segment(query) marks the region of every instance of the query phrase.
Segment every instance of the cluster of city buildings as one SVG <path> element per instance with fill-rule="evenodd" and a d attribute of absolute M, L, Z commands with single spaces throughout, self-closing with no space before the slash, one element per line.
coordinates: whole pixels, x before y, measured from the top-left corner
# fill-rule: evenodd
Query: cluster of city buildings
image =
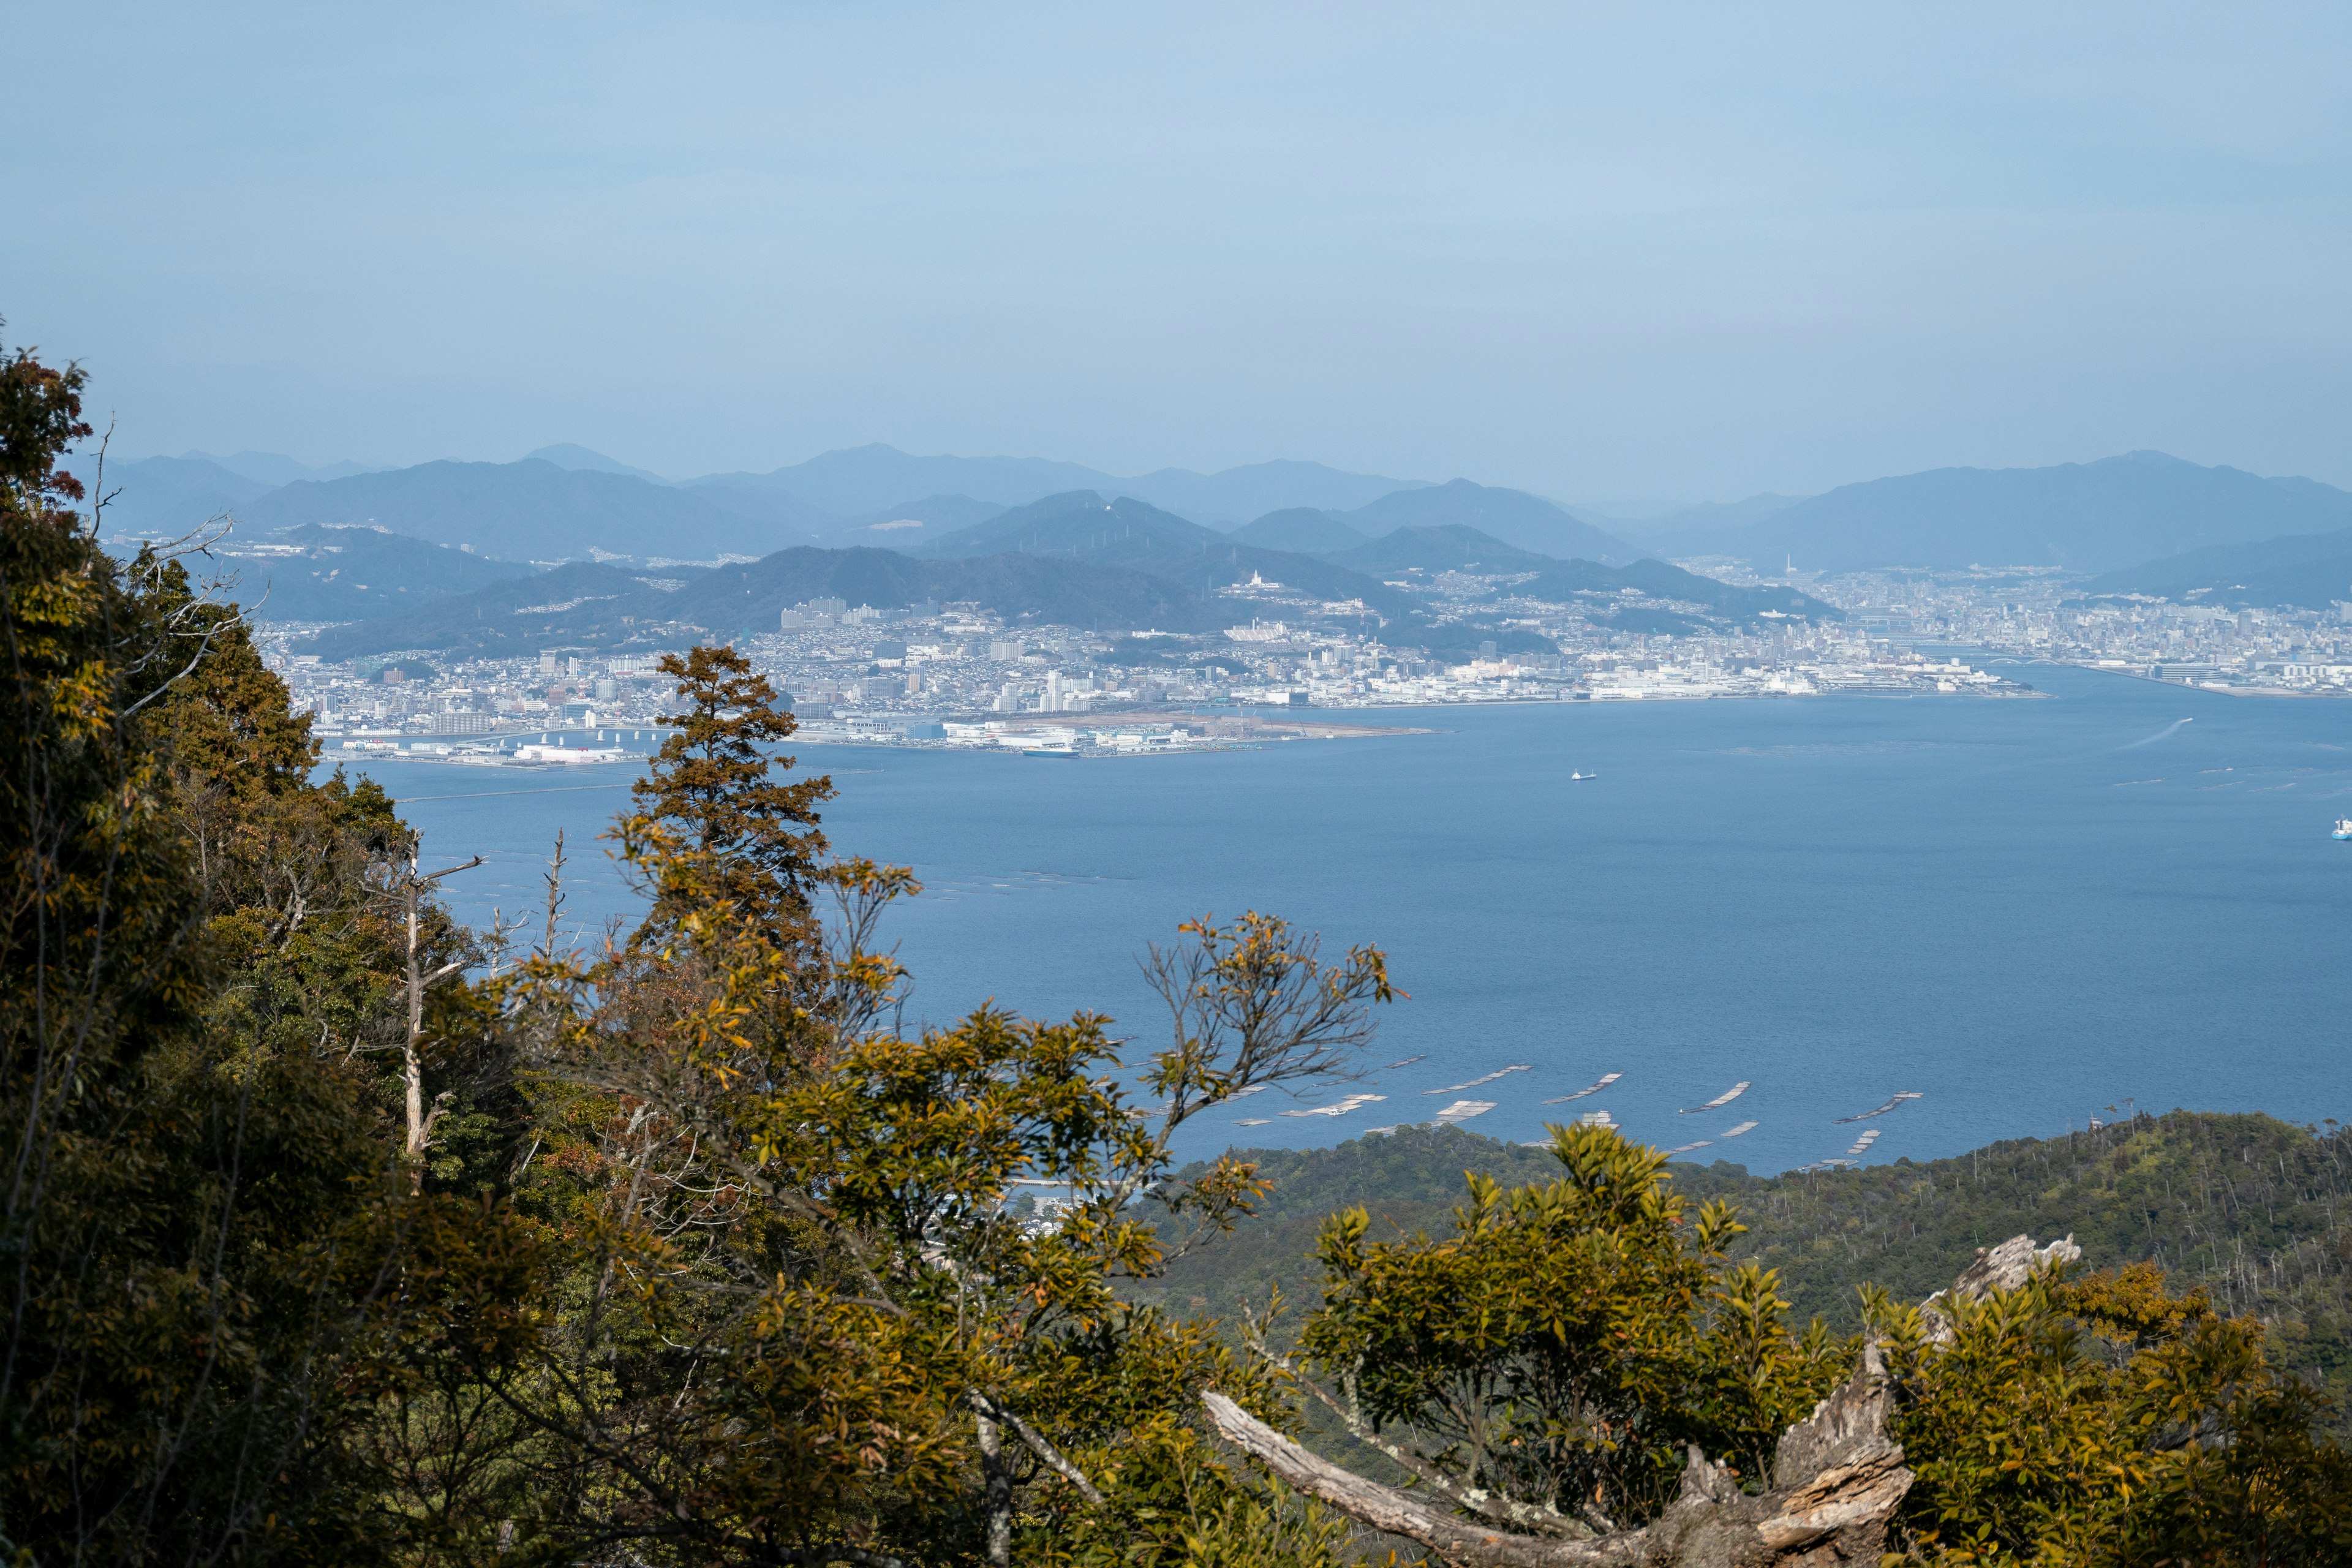
<path fill-rule="evenodd" d="M 2249 694 L 2340 695 L 2352 692 L 2352 603 L 2336 603 L 2324 610 L 2288 608 L 2252 609 L 2136 596 L 2086 596 L 2060 571 L 2015 570 L 2003 572 L 1855 574 L 1827 581 L 1812 590 L 1840 605 L 1857 632 L 1891 641 L 1962 646 L 1994 653 L 2116 671 L 2138 678 Z"/>
<path fill-rule="evenodd" d="M 2352 605 L 2325 614 L 2084 598 L 2056 572 L 1861 573 L 1800 583 L 1842 616 L 1657 636 L 1615 628 L 1589 609 L 1511 599 L 1509 580 L 1441 574 L 1406 582 L 1430 608 L 1417 645 L 1393 647 L 1360 603 L 1325 604 L 1260 581 L 1227 592 L 1254 600 L 1251 620 L 1214 634 L 1119 633 L 1006 621 L 969 604 L 886 609 L 817 599 L 783 612 L 777 628 L 741 645 L 801 719 L 805 740 L 989 749 L 1055 755 L 1140 755 L 1297 737 L 1305 712 L 1496 702 L 1790 698 L 1840 692 L 2030 695 L 2032 688 L 1982 668 L 1987 655 L 2076 664 L 2140 678 L 2250 692 L 2352 693 Z M 264 646 L 328 748 L 510 760 L 524 748 L 634 747 L 674 701 L 656 652 L 552 648 L 513 658 L 453 658 L 430 652 L 331 664 L 299 651 L 308 626 L 265 626 Z M 1451 653 L 1424 651 L 1454 624 L 1471 627 Z"/>

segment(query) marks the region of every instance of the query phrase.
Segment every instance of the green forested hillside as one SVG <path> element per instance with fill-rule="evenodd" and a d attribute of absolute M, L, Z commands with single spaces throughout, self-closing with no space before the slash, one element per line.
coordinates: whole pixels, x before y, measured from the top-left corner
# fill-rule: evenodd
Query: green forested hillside
<path fill-rule="evenodd" d="M 2025 1232 L 2042 1241 L 2072 1233 L 2091 1268 L 2154 1261 L 2177 1289 L 2203 1288 L 2223 1310 L 2261 1316 L 2282 1363 L 2326 1382 L 2337 1395 L 2339 1425 L 2352 1406 L 2352 1128 L 2303 1129 L 2268 1116 L 2174 1112 L 2055 1139 L 2008 1141 L 1949 1160 L 1765 1178 L 1729 1163 L 1673 1165 L 1677 1186 L 1695 1199 L 1727 1198 L 1749 1227 L 1729 1252 L 1780 1271 L 1781 1291 L 1801 1316 L 1819 1314 L 1841 1332 L 1860 1327 L 1859 1286 L 1873 1281 L 1912 1301 L 1948 1286 L 1978 1249 Z M 1326 1214 L 1360 1204 L 1369 1209 L 1376 1235 L 1447 1230 L 1469 1171 L 1510 1185 L 1557 1179 L 1559 1168 L 1549 1151 L 1509 1145 L 1457 1130 L 1406 1129 L 1320 1151 L 1249 1152 L 1275 1188 L 1256 1220 L 1180 1260 L 1151 1291 L 1165 1305 L 1233 1317 L 1276 1283 L 1301 1315 L 1319 1300 L 1314 1239 Z"/>

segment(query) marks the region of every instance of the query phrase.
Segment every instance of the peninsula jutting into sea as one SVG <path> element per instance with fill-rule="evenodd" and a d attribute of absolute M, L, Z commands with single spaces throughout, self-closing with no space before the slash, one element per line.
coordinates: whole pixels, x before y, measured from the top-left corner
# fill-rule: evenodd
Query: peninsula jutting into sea
<path fill-rule="evenodd" d="M 1798 580 L 1813 613 L 1715 626 L 1687 600 L 1551 601 L 1531 595 L 1526 573 L 1406 573 L 1386 584 L 1441 630 L 1465 625 L 1480 641 L 1454 654 L 1392 646 L 1360 603 L 1323 601 L 1260 578 L 1217 591 L 1250 618 L 1211 633 L 1107 633 L 995 615 L 972 603 L 879 608 L 829 597 L 797 603 L 742 645 L 800 714 L 803 742 L 1006 749 L 1076 748 L 1089 754 L 1141 755 L 1279 740 L 1379 735 L 1393 727 L 1309 716 L 1335 710 L 1512 702 L 1797 699 L 1828 694 L 2034 697 L 2021 667 L 2035 659 L 2246 696 L 2352 696 L 2352 631 L 2344 609 L 2251 608 L 2086 596 L 2068 574 L 2051 570 L 1810 574 Z M 656 671 L 659 653 L 558 647 L 507 658 L 402 650 L 336 659 L 299 650 L 330 639 L 332 626 L 276 622 L 266 629 L 272 659 L 331 748 L 428 755 L 509 755 L 524 743 L 573 750 L 629 747 L 663 710 L 669 686 Z M 1737 563 L 1696 562 L 1735 588 L 1750 574 Z"/>
<path fill-rule="evenodd" d="M 572 446 L 503 464 L 437 463 L 280 481 L 291 459 L 147 458 L 110 468 L 104 531 L 121 552 L 160 538 L 192 541 L 220 592 L 251 606 L 276 668 L 333 745 L 460 753 L 605 749 L 662 711 L 661 657 L 705 643 L 738 646 L 791 701 L 805 739 L 1129 756 L 1343 731 L 1297 727 L 1299 712 L 1503 702 L 1792 700 L 1838 693 L 1972 699 L 2034 696 L 2026 664 L 2042 659 L 2242 695 L 2352 694 L 2352 494 L 2305 479 L 2271 479 L 2145 452 L 2040 469 L 1937 469 L 1787 496 L 1628 518 L 1462 478 L 1433 485 L 1296 462 L 1123 478 L 1037 459 L 918 458 L 881 446 L 833 452 L 770 473 L 666 481 Z"/>

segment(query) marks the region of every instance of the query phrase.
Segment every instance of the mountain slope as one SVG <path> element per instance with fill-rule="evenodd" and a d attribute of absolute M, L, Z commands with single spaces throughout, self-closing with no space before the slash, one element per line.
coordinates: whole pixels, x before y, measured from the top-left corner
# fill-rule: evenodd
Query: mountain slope
<path fill-rule="evenodd" d="M 1401 527 L 1467 526 L 1520 549 L 1556 556 L 1610 561 L 1628 561 L 1637 552 L 1618 537 L 1595 527 L 1552 502 L 1525 492 L 1480 485 L 1458 478 L 1444 484 L 1398 491 L 1345 514 L 1343 521 L 1375 538 Z"/>
<path fill-rule="evenodd" d="M 960 494 L 1008 506 L 1020 505 L 1056 492 L 1116 485 L 1112 476 L 1076 464 L 1037 458 L 917 457 L 879 443 L 830 451 L 800 463 L 761 474 L 717 475 L 692 482 L 696 486 L 724 483 L 738 489 L 780 490 L 842 517 L 861 516 L 912 496 Z"/>
<path fill-rule="evenodd" d="M 2352 1283 L 2341 1261 L 2342 1215 L 2352 1199 L 2352 1128 L 2315 1132 L 2264 1116 L 2176 1112 L 2049 1139 L 2007 1141 L 1945 1160 L 1878 1163 L 1853 1172 L 1756 1177 L 1731 1163 L 1671 1164 L 1675 1187 L 1695 1202 L 1722 1196 L 1750 1227 L 1730 1246 L 1732 1258 L 1778 1268 L 1799 1322 L 1818 1312 L 1841 1332 L 1860 1328 L 1857 1286 L 1875 1282 L 1913 1301 L 1947 1284 L 1980 1247 L 2024 1232 L 2042 1240 L 2071 1233 L 2084 1250 L 2085 1269 L 2150 1260 L 2164 1268 L 2175 1289 L 2203 1286 L 2224 1311 L 2258 1313 L 2271 1326 L 2283 1363 L 2352 1394 Z M 1465 1170 L 1513 1185 L 1558 1180 L 1561 1168 L 1549 1151 L 1524 1149 L 1457 1130 L 1406 1129 L 1318 1151 L 1241 1150 L 1274 1187 L 1254 1217 L 1131 1293 L 1234 1319 L 1238 1307 L 1263 1303 L 1272 1283 L 1292 1300 L 1316 1300 L 1322 1272 L 1311 1256 L 1324 1215 L 1358 1205 L 1370 1209 L 1376 1239 L 1426 1226 L 1438 1235 L 1451 1230 L 1450 1207 L 1464 1202 Z M 2352 1428 L 2352 1405 L 2338 1403 L 2336 1429 Z"/>
<path fill-rule="evenodd" d="M 941 495 L 898 504 L 853 520 L 818 536 L 812 542 L 822 548 L 840 549 L 864 546 L 920 554 L 928 544 L 957 531 L 988 521 L 1008 510 L 1000 505 L 961 495 Z"/>
<path fill-rule="evenodd" d="M 1286 507 L 1306 506 L 1337 510 L 1357 507 L 1416 482 L 1351 473 L 1312 462 L 1280 460 L 1246 465 L 1207 475 L 1175 468 L 1125 479 L 1078 464 L 1037 458 L 913 456 L 884 444 L 826 452 L 802 463 L 763 473 L 716 475 L 691 482 L 784 491 L 809 504 L 847 518 L 868 514 L 915 495 L 960 494 L 1005 506 L 1021 506 L 1058 493 L 1086 489 L 1129 496 L 1200 522 L 1223 525 Z"/>
<path fill-rule="evenodd" d="M 1188 553 L 1227 541 L 1225 535 L 1125 495 L 1108 502 L 1096 490 L 1083 489 L 1052 495 L 922 544 L 916 552 L 930 558 L 984 555 L 1010 550 L 1034 554 L 1092 560 L 1115 555 L 1123 543 L 1144 551 Z"/>
<path fill-rule="evenodd" d="M 1760 492 L 1735 502 L 1702 502 L 1654 517 L 1636 520 L 1601 519 L 1613 530 L 1633 542 L 1669 554 L 1707 553 L 1707 542 L 1742 525 L 1755 523 L 1782 512 L 1803 498 Z"/>
<path fill-rule="evenodd" d="M 709 560 L 730 553 L 755 556 L 777 547 L 779 526 L 725 510 L 699 494 L 616 474 L 564 469 L 541 459 L 507 464 L 440 462 L 323 482 L 298 482 L 271 492 L 246 509 L 245 520 L 257 528 L 277 530 L 309 524 L 374 525 L 436 543 L 467 545 L 493 557 L 548 561 L 579 558 L 596 551 L 630 559 Z"/>
<path fill-rule="evenodd" d="M 1402 526 L 1363 545 L 1339 552 L 1331 559 L 1353 569 L 1372 573 L 1422 570 L 1437 572 L 1479 568 L 1490 573 L 1532 570 L 1552 558 L 1517 547 L 1467 524 Z"/>
<path fill-rule="evenodd" d="M 1567 604 L 1620 599 L 1628 588 L 1646 598 L 1699 606 L 1706 618 L 1736 624 L 1760 624 L 1775 619 L 1801 619 L 1817 623 L 1843 619 L 1843 612 L 1792 588 L 1774 585 L 1739 586 L 1646 558 L 1615 569 L 1582 560 L 1546 564 L 1532 578 L 1504 589 L 1508 595 Z"/>
<path fill-rule="evenodd" d="M 2083 586 L 2091 595 L 2134 595 L 2211 605 L 2262 607 L 2288 606 L 2324 609 L 2333 603 L 2352 600 L 2352 529 L 2322 534 L 2288 536 L 2248 544 L 2220 545 L 2166 558 L 2096 577 Z"/>
<path fill-rule="evenodd" d="M 542 647 L 614 646 L 640 636 L 655 646 L 677 646 L 692 638 L 690 628 L 664 638 L 659 635 L 679 619 L 667 607 L 684 582 L 702 573 L 664 576 L 607 564 L 574 562 L 524 578 L 503 582 L 403 613 L 329 629 L 308 641 L 303 649 L 331 659 L 409 650 L 488 657 L 512 657 Z"/>
<path fill-rule="evenodd" d="M 216 552 L 234 597 L 268 621 L 348 621 L 410 613 L 428 604 L 533 574 L 529 565 L 498 561 L 372 528 L 307 525 L 260 541 L 232 536 Z"/>
<path fill-rule="evenodd" d="M 212 463 L 230 472 L 272 489 L 302 479 L 327 480 L 377 470 L 374 467 L 349 460 L 317 466 L 305 464 L 286 455 L 245 450 L 226 456 L 218 456 L 195 449 L 182 455 L 184 458 Z"/>
<path fill-rule="evenodd" d="M 1836 571 L 1881 566 L 2042 565 L 2105 573 L 2205 547 L 2352 527 L 2352 495 L 2308 481 L 2277 481 L 2225 467 L 2207 468 L 2151 451 L 2089 462 L 2032 469 L 1948 468 L 1849 485 L 1791 505 L 1759 522 L 1730 530 L 1676 536 L 1681 548 L 1730 553 L 1774 564 L 1790 556 L 1804 568 Z"/>
<path fill-rule="evenodd" d="M 1207 630 L 1247 617 L 1209 603 L 1155 575 L 1115 566 L 1010 552 L 941 561 L 925 561 L 886 550 L 799 548 L 778 552 L 754 563 L 731 564 L 699 577 L 676 596 L 676 612 L 721 635 L 772 630 L 782 609 L 827 595 L 880 608 L 898 608 L 921 601 L 971 600 L 997 614 L 1064 625 L 1126 629 Z"/>
<path fill-rule="evenodd" d="M 227 512 L 242 519 L 248 505 L 270 491 L 268 484 L 235 473 L 206 458 L 159 457 L 107 464 L 101 479 L 95 464 L 75 466 L 80 479 L 113 496 L 103 511 L 101 528 L 109 537 L 174 538 Z"/>
<path fill-rule="evenodd" d="M 1368 542 L 1364 533 L 1328 510 L 1306 507 L 1292 507 L 1265 514 L 1233 532 L 1231 537 L 1244 543 L 1307 554 L 1336 553 Z"/>
<path fill-rule="evenodd" d="M 788 543 L 807 542 L 840 531 L 844 520 L 839 514 L 811 503 L 782 489 L 761 484 L 754 478 L 730 476 L 692 481 L 679 488 L 764 531 L 771 550 Z"/>
<path fill-rule="evenodd" d="M 580 563 L 426 605 L 418 611 L 336 628 L 313 640 L 307 649 L 334 658 L 405 649 L 504 657 L 544 647 L 676 647 L 697 637 L 729 638 L 773 631 L 781 610 L 816 597 L 835 596 L 884 609 L 967 599 L 1009 618 L 1107 629 L 1211 630 L 1248 618 L 1247 610 L 1207 600 L 1158 576 L 1125 569 L 1008 552 L 981 558 L 930 562 L 877 549 L 828 550 L 802 546 L 715 569 L 651 571 Z"/>
<path fill-rule="evenodd" d="M 667 485 L 670 481 L 659 475 L 625 464 L 604 454 L 573 443 L 559 443 L 536 449 L 525 455 L 525 460 L 542 460 L 569 470 L 613 473 L 638 479 L 654 484 Z"/>
<path fill-rule="evenodd" d="M 1279 510 L 1302 508 L 1338 511 L 1361 507 L 1398 490 L 1421 488 L 1422 482 L 1347 472 L 1314 461 L 1277 460 L 1238 467 L 1206 475 L 1178 468 L 1165 468 L 1114 483 L 1115 489 L 1207 525 L 1223 527 Z"/>
<path fill-rule="evenodd" d="M 1393 620 L 1412 615 L 1415 605 L 1405 596 L 1347 565 L 1302 554 L 1253 546 L 1126 496 L 1109 502 L 1090 489 L 1051 497 L 935 542 L 923 549 L 925 555 L 971 555 L 1008 549 L 1147 573 L 1205 599 L 1225 585 L 1248 582 L 1255 576 L 1329 601 L 1360 600 L 1376 614 Z"/>

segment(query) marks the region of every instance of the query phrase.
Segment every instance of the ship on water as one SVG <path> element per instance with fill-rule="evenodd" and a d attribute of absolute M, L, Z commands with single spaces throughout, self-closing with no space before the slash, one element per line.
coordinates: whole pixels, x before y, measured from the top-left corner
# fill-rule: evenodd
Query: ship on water
<path fill-rule="evenodd" d="M 2352 816 L 2337 819 L 2331 835 L 2332 838 L 2338 841 L 2352 840 Z"/>
<path fill-rule="evenodd" d="M 1571 773 L 1570 782 L 1590 782 L 1596 781 L 1599 776 L 1597 773 L 1586 773 L 1580 771 Z"/>

